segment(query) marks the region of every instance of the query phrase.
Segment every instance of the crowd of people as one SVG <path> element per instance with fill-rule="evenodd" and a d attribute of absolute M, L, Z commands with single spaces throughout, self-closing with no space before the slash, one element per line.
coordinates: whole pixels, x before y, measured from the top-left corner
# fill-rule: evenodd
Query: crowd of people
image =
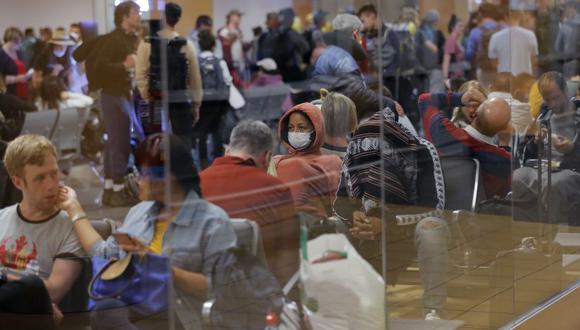
<path fill-rule="evenodd" d="M 38 39 L 32 29 L 6 28 L 0 53 L 0 128 L 3 181 L 0 216 L 0 312 L 23 311 L 63 319 L 59 306 L 82 270 L 75 257 L 123 258 L 128 252 L 143 251 L 168 257 L 180 308 L 191 308 L 177 317 L 184 328 L 197 327 L 203 301 L 211 295 L 216 262 L 236 246 L 236 236 L 229 219 L 240 218 L 256 221 L 262 233 L 267 269 L 284 285 L 299 268 L 300 225 L 334 221 L 333 231 L 345 234 L 376 269 L 381 270 L 381 238 L 391 242 L 413 237 L 403 248 L 387 249 L 386 283 L 395 283 L 400 272 L 418 259 L 426 320 L 441 319 L 447 295 L 445 277 L 451 236 L 446 215 L 446 194 L 441 160 L 450 157 L 479 160 L 484 199 L 512 200 L 529 209 L 544 201 L 534 219 L 553 224 L 579 225 L 580 195 L 580 112 L 580 2 L 571 0 L 553 8 L 539 0 L 536 11 L 514 11 L 503 5 L 484 2 L 469 18 L 452 15 L 445 33 L 437 29 L 441 18 L 437 10 L 427 10 L 421 19 L 417 6 L 405 5 L 397 22 L 386 22 L 373 4 L 361 6 L 356 13 L 341 13 L 332 18 L 322 10 L 314 11 L 307 27 L 290 8 L 266 14 L 266 31 L 256 28 L 252 41 L 245 39 L 240 28 L 243 12 L 230 10 L 222 27 L 213 26 L 213 18 L 202 14 L 188 37 L 175 32 L 183 12 L 179 5 L 167 2 L 163 21 L 141 22 L 139 5 L 129 0 L 115 6 L 114 31 L 97 37 L 82 23 L 71 24 L 69 30 L 43 28 Z M 26 112 L 87 108 L 96 107 L 104 130 L 102 206 L 131 207 L 117 230 L 130 236 L 134 245 L 102 237 L 93 227 L 74 189 L 62 185 L 55 145 L 47 137 L 20 134 Z M 243 95 L 249 90 L 286 84 L 292 87 L 278 110 L 277 127 L 245 116 Z M 131 313 L 118 313 L 126 306 L 114 299 L 97 303 L 91 323 L 97 329 L 129 324 L 157 326 L 167 318 L 135 317 L 138 308 L 127 307 Z M 547 182 L 538 176 L 545 159 L 550 159 L 550 194 L 545 194 Z M 127 176 L 138 168 L 138 197 L 131 191 Z M 36 296 L 34 305 L 27 302 L 31 291 Z M 10 185 L 18 194 L 6 194 Z"/>

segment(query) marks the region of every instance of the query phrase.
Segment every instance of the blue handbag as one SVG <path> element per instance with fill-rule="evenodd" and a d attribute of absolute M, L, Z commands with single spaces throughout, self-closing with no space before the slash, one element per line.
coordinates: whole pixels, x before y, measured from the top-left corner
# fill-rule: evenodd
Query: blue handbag
<path fill-rule="evenodd" d="M 99 301 L 107 299 L 116 299 L 143 315 L 149 315 L 168 310 L 171 274 L 170 264 L 168 257 L 147 253 L 145 254 L 127 254 L 127 259 L 115 260 L 110 260 L 97 257 L 92 258 L 94 274 L 88 289 L 90 298 L 89 309 L 93 310 Z M 113 270 L 113 275 L 107 274 L 107 270 Z M 124 264 L 119 267 L 119 263 Z"/>

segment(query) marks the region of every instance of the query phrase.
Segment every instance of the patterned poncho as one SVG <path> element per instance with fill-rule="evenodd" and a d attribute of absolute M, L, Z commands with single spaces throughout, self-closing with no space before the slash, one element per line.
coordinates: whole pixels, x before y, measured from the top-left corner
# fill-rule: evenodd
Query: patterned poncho
<path fill-rule="evenodd" d="M 445 203 L 445 193 L 442 170 L 436 148 L 429 142 L 414 135 L 397 121 L 397 115 L 389 108 L 385 108 L 361 123 L 350 142 L 342 167 L 341 181 L 335 204 L 335 213 L 348 223 L 354 211 L 359 210 L 368 213 L 380 209 L 392 212 L 396 219 L 398 225 L 412 225 L 426 217 L 440 215 Z M 383 126 L 381 146 L 381 125 Z"/>

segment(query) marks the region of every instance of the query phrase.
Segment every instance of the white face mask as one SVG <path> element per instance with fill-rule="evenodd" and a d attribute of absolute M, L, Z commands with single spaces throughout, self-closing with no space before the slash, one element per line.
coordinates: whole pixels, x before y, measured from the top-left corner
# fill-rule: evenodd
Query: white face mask
<path fill-rule="evenodd" d="M 54 48 L 53 53 L 56 57 L 60 58 L 64 56 L 66 52 L 66 48 L 61 48 L 63 49 L 55 49 Z"/>
<path fill-rule="evenodd" d="M 302 149 L 306 147 L 310 142 L 312 132 L 303 133 L 295 132 L 289 132 L 288 135 L 288 141 L 290 145 L 296 149 Z"/>

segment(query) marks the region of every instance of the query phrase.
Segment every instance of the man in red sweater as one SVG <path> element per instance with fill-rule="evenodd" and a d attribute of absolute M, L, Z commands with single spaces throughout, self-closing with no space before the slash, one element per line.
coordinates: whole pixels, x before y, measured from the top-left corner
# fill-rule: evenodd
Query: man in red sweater
<path fill-rule="evenodd" d="M 205 199 L 223 208 L 231 218 L 243 218 L 256 221 L 261 229 L 267 261 L 270 269 L 283 284 L 287 281 L 298 267 L 299 223 L 296 217 L 292 195 L 290 190 L 281 180 L 266 173 L 271 159 L 274 140 L 270 128 L 265 124 L 259 121 L 244 121 L 236 126 L 231 134 L 230 143 L 224 157 L 217 158 L 211 166 L 200 173 L 202 194 Z"/>

